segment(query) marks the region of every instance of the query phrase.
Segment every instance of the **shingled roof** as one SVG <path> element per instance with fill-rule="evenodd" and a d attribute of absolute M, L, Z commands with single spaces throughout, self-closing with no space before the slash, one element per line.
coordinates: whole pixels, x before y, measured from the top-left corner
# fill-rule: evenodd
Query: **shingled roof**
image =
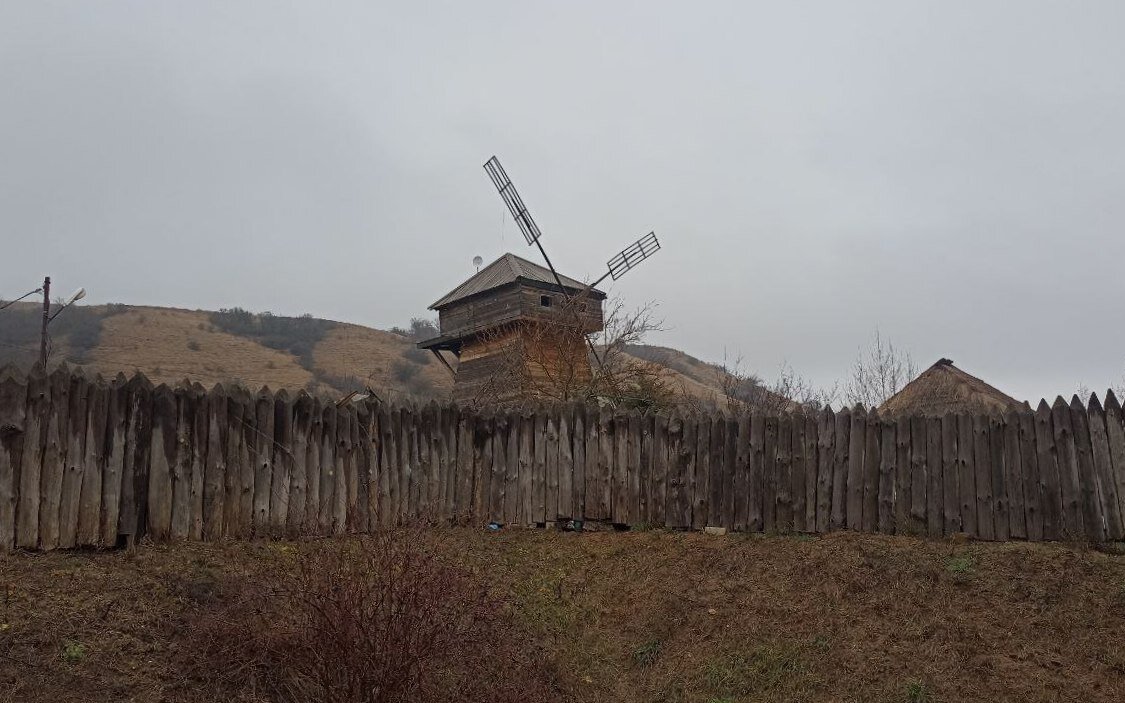
<path fill-rule="evenodd" d="M 428 307 L 432 310 L 436 310 L 463 299 L 503 286 L 519 281 L 535 284 L 550 286 L 553 290 L 558 288 L 553 274 L 549 269 L 510 253 L 506 253 Z M 565 288 L 580 291 L 585 289 L 586 284 L 569 277 L 560 274 L 559 278 Z M 594 288 L 591 292 L 597 297 L 606 298 L 605 293 Z"/>
<path fill-rule="evenodd" d="M 1023 404 L 980 379 L 959 369 L 948 359 L 941 359 L 887 400 L 879 409 L 879 415 L 886 417 L 909 415 L 938 416 L 948 412 L 961 413 L 998 414 L 1023 407 Z"/>

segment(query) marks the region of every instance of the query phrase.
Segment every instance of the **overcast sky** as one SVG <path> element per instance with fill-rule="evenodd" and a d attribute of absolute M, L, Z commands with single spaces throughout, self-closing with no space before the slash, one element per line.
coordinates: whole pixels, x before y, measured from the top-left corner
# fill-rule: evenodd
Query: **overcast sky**
<path fill-rule="evenodd" d="M 60 293 L 85 285 L 91 301 L 301 313 L 381 327 L 404 323 L 473 272 L 470 260 L 510 251 L 534 259 L 480 166 L 493 153 L 500 157 L 542 229 L 548 253 L 565 273 L 580 278 L 600 276 L 607 258 L 648 230 L 657 230 L 665 249 L 609 289 L 634 305 L 655 299 L 669 328 L 650 339 L 710 360 L 739 356 L 767 378 L 784 362 L 822 384 L 842 376 L 877 327 L 924 367 L 943 356 L 1021 399 L 1072 392 L 1080 383 L 1102 390 L 1125 374 L 1125 236 L 1125 3 L 1117 2 L 526 2 L 54 2 L 5 0 L 0 12 L 0 296 L 21 295 L 50 273 Z"/>

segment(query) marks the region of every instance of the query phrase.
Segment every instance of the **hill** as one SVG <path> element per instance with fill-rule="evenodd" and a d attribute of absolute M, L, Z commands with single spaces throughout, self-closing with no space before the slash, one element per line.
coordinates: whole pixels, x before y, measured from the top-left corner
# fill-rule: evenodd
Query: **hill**
<path fill-rule="evenodd" d="M 252 313 L 236 308 L 214 312 L 210 311 L 112 304 L 99 306 L 73 306 L 52 322 L 52 363 L 65 361 L 104 375 L 141 371 L 155 383 L 177 383 L 185 378 L 209 386 L 221 382 L 235 382 L 254 387 L 301 389 L 333 397 L 369 387 L 379 393 L 410 395 L 423 398 L 447 398 L 453 385 L 450 372 L 427 352 L 415 348 L 415 341 L 429 333 L 425 325 L 407 330 L 384 331 L 360 325 L 302 316 L 297 318 Z M 715 405 L 724 397 L 725 370 L 667 346 L 631 345 L 625 350 L 631 357 L 663 367 L 672 386 L 690 402 Z M 0 312 L 0 363 L 33 364 L 37 357 L 40 308 L 33 304 L 18 304 Z"/>

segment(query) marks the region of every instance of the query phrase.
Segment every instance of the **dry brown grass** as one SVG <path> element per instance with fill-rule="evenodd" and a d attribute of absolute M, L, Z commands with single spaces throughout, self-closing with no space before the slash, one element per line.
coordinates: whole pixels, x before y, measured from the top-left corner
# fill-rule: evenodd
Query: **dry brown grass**
<path fill-rule="evenodd" d="M 754 701 L 1116 701 L 1125 696 L 1125 558 L 1062 544 L 950 544 L 902 537 L 842 533 L 821 538 L 733 535 L 717 538 L 694 533 L 571 533 L 453 529 L 426 533 L 435 547 L 494 584 L 545 653 L 560 700 L 616 703 Z M 6 593 L 0 632 L 0 700 L 216 700 L 187 678 L 176 662 L 185 655 L 184 615 L 220 602 L 217 584 L 292 564 L 294 553 L 323 548 L 325 541 L 293 543 L 201 544 L 141 548 L 133 559 L 122 553 L 18 554 L 0 558 Z"/>
<path fill-rule="evenodd" d="M 211 325 L 206 312 L 163 308 L 131 307 L 126 312 L 105 318 L 99 344 L 89 355 L 91 360 L 85 367 L 107 375 L 114 375 L 121 370 L 130 375 L 135 370 L 141 371 L 155 383 L 176 383 L 185 377 L 209 387 L 215 383 L 239 380 L 253 389 L 266 385 L 274 388 L 303 388 L 313 376 L 310 372 L 302 368 L 291 354 L 266 347 L 248 338 L 225 333 Z"/>
<path fill-rule="evenodd" d="M 314 363 L 316 368 L 337 376 L 353 376 L 377 390 L 390 389 L 402 392 L 407 389 L 393 377 L 393 364 L 403 361 L 406 352 L 415 346 L 409 339 L 393 333 L 351 324 L 342 324 L 330 331 L 317 346 L 314 353 Z M 452 374 L 436 360 L 431 358 L 425 365 L 421 366 L 419 373 L 442 395 L 448 395 L 452 388 Z"/>

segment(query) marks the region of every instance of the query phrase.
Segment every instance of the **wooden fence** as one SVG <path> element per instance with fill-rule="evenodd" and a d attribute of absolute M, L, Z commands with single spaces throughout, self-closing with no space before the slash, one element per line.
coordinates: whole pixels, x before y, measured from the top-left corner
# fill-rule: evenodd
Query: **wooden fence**
<path fill-rule="evenodd" d="M 1076 399 L 1000 418 L 960 415 L 884 420 L 861 409 L 816 415 L 744 416 L 616 413 L 608 409 L 573 404 L 495 413 L 471 413 L 449 405 L 397 406 L 368 401 L 339 408 L 306 395 L 193 385 L 153 387 L 143 376 L 92 379 L 64 367 L 47 376 L 0 370 L 0 548 L 111 547 L 145 534 L 155 541 L 356 533 L 412 519 L 529 525 L 569 519 L 683 529 L 719 526 L 738 531 L 770 532 L 852 530 L 939 536 L 960 532 L 986 540 L 1125 540 L 1125 427 L 1120 406 L 1112 394 L 1085 407 Z"/>

